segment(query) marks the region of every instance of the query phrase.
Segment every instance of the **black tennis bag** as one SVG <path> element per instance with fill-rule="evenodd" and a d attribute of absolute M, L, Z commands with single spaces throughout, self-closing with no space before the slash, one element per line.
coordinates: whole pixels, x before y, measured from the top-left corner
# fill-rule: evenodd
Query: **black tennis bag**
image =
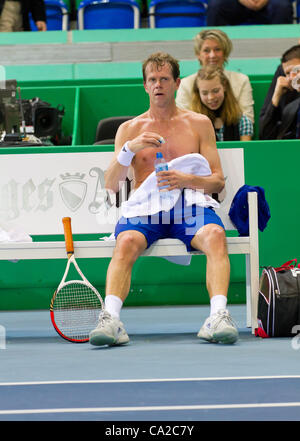
<path fill-rule="evenodd" d="M 260 279 L 258 302 L 258 327 L 255 331 L 255 335 L 265 338 L 272 337 L 291 337 L 297 333 L 298 329 L 293 327 L 300 325 L 300 265 L 297 266 L 297 260 L 294 259 L 277 268 L 271 267 L 264 267 Z"/>

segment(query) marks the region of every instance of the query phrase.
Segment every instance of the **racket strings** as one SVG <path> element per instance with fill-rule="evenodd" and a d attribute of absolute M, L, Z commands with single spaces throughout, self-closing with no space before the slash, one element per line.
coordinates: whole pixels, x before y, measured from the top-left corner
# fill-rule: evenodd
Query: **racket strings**
<path fill-rule="evenodd" d="M 54 301 L 53 308 L 56 324 L 62 333 L 69 338 L 76 340 L 88 339 L 90 331 L 97 326 L 99 319 L 99 315 L 102 310 L 102 305 L 98 296 L 92 288 L 80 282 L 72 282 L 63 286 L 57 293 Z"/>

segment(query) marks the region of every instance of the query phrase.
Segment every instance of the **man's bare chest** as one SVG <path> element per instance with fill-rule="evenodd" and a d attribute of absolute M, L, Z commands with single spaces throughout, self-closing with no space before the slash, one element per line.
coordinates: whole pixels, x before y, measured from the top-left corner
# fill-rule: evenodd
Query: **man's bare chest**
<path fill-rule="evenodd" d="M 171 124 L 149 123 L 144 125 L 141 131 L 153 132 L 159 134 L 164 139 L 164 143 L 158 149 L 145 149 L 139 153 L 145 158 L 149 157 L 150 161 L 157 151 L 162 151 L 166 160 L 168 161 L 180 156 L 190 153 L 199 153 L 199 140 L 197 135 L 190 127 L 185 124 Z"/>

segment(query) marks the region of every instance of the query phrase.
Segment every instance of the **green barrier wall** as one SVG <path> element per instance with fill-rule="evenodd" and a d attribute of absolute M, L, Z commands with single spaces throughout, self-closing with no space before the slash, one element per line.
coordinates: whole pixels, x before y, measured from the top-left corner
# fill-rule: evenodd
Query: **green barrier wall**
<path fill-rule="evenodd" d="M 22 87 L 22 98 L 27 100 L 38 96 L 41 100 L 49 102 L 54 107 L 61 105 L 65 107 L 65 114 L 63 118 L 63 135 L 72 137 L 72 145 L 92 145 L 95 141 L 96 129 L 99 121 L 104 118 L 112 116 L 129 115 L 135 116 L 147 110 L 148 106 L 148 96 L 145 92 L 142 82 L 129 84 L 108 84 L 89 86 L 64 86 L 42 87 Z M 270 81 L 252 81 L 254 101 L 255 119 L 255 135 L 254 139 L 258 139 L 258 123 L 259 113 L 268 89 Z"/>
<path fill-rule="evenodd" d="M 134 41 L 138 42 L 147 41 L 192 41 L 194 37 L 199 31 L 199 27 L 193 27 L 189 28 L 158 28 L 154 29 L 144 28 L 131 30 L 123 29 L 119 29 L 117 33 L 113 30 L 98 30 L 72 31 L 72 42 L 76 43 L 85 42 L 95 42 L 100 41 L 107 42 Z M 271 25 L 265 26 L 259 25 L 251 26 L 251 31 L 249 26 L 236 26 L 220 27 L 233 41 L 243 39 L 264 40 L 270 38 L 276 38 L 285 39 L 294 38 L 296 44 L 299 37 L 299 26 L 293 24 L 291 25 Z"/>
<path fill-rule="evenodd" d="M 122 42 L 163 41 L 192 41 L 195 35 L 199 32 L 199 28 L 192 28 L 163 28 L 151 29 L 147 28 L 135 29 L 128 29 L 108 30 L 87 30 L 81 31 L 77 30 L 67 31 L 52 31 L 40 33 L 24 32 L 2 33 L 0 37 L 0 45 L 31 44 L 45 44 L 58 43 L 62 44 L 92 42 Z M 299 37 L 299 25 L 291 24 L 293 25 L 271 25 L 265 26 L 259 25 L 255 26 L 251 26 L 251 36 L 249 36 L 249 26 L 239 26 L 219 27 L 224 30 L 232 41 L 244 39 L 261 40 L 276 38 L 279 39 L 295 39 L 295 45 Z"/>
<path fill-rule="evenodd" d="M 246 184 L 263 187 L 271 210 L 271 218 L 265 231 L 259 233 L 260 251 L 260 265 L 272 265 L 277 266 L 290 259 L 300 257 L 300 246 L 299 229 L 300 207 L 297 188 L 298 180 L 298 166 L 300 159 L 299 140 L 287 141 L 263 141 L 218 143 L 219 148 L 229 147 L 233 148 L 243 146 L 245 155 L 245 172 Z M 133 272 L 131 291 L 126 303 L 128 305 L 193 304 L 208 304 L 208 297 L 205 286 L 205 258 L 201 256 L 194 256 L 189 267 L 178 266 L 159 258 L 141 258 L 136 262 Z M 48 308 L 52 294 L 62 276 L 66 262 L 58 260 L 44 261 L 0 262 L 0 309 L 41 309 Z M 232 272 L 229 294 L 229 303 L 245 303 L 245 267 L 244 256 L 230 256 Z M 105 283 L 105 277 L 109 259 L 80 259 L 80 265 L 88 278 L 103 294 Z M 68 148 L 82 151 L 94 149 L 100 151 L 108 147 L 92 146 L 79 146 Z M 52 147 L 57 151 L 65 151 L 66 147 Z M 81 236 L 75 236 L 76 241 L 84 238 Z M 6 153 L 3 148 L 0 153 Z"/>
<path fill-rule="evenodd" d="M 125 29 L 115 30 L 55 31 L 39 33 L 31 32 L 0 33 L 0 46 L 11 46 L 11 50 L 14 51 L 14 45 L 23 45 L 25 51 L 31 45 L 48 45 L 48 51 L 52 44 L 65 45 L 66 52 L 70 43 L 74 46 L 86 43 L 105 43 L 134 42 L 132 43 L 167 41 L 190 41 L 192 49 L 194 36 L 199 32 L 199 28 L 162 28 L 156 29 L 143 28 L 139 29 Z M 37 81 L 44 85 L 57 84 L 58 81 L 62 86 L 64 81 L 76 80 L 77 84 L 82 84 L 87 81 L 109 81 L 116 78 L 120 80 L 136 78 L 141 78 L 141 69 L 140 62 L 122 63 L 117 62 L 81 64 L 76 63 L 64 64 L 50 64 L 42 62 L 38 65 L 31 65 L 30 61 L 23 66 L 14 65 L 15 60 L 8 62 L 3 58 L 2 63 L 6 69 L 6 75 L 8 79 L 14 78 L 18 80 L 20 86 L 27 85 L 36 85 Z M 253 40 L 254 45 L 265 44 L 265 39 L 281 39 L 286 40 L 286 48 L 297 43 L 299 36 L 299 25 L 271 25 L 266 26 L 251 26 L 251 33 L 249 37 L 249 26 L 226 27 L 222 28 L 232 41 L 234 45 L 243 40 Z M 272 75 L 279 62 L 279 58 L 260 58 L 259 62 L 253 57 L 251 58 L 230 58 L 227 68 L 243 72 L 251 77 L 261 75 Z M 194 60 L 180 60 L 182 76 L 189 75 L 198 69 L 198 61 Z"/>
<path fill-rule="evenodd" d="M 20 87 L 34 87 L 41 86 L 45 87 L 62 86 L 93 85 L 131 83 L 142 82 L 142 77 L 141 62 L 107 62 L 105 63 L 51 64 L 29 65 L 11 65 L 5 66 L 5 75 L 7 79 L 16 79 Z M 279 58 L 270 58 L 257 61 L 257 59 L 234 59 L 230 60 L 226 68 L 230 70 L 241 72 L 249 76 L 251 81 L 260 81 L 258 80 L 270 81 L 279 63 Z M 180 61 L 181 78 L 194 73 L 199 69 L 199 63 L 195 60 Z"/>

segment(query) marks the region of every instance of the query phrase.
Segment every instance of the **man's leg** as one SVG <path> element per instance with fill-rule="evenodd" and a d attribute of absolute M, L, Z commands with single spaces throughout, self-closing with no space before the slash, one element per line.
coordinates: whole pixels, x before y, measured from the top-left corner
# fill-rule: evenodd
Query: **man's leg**
<path fill-rule="evenodd" d="M 23 31 L 22 17 L 21 10 L 21 2 L 17 1 L 4 2 L 4 3 L 0 19 L 0 32 L 18 32 Z"/>
<path fill-rule="evenodd" d="M 207 17 L 207 26 L 224 26 L 237 25 L 248 20 L 249 10 L 243 6 L 236 0 L 211 0 L 208 2 Z"/>
<path fill-rule="evenodd" d="M 203 251 L 206 256 L 207 261 L 206 274 L 206 281 L 210 299 L 211 309 L 210 316 L 205 322 L 198 334 L 199 337 L 212 342 L 234 343 L 238 337 L 238 333 L 226 308 L 227 302 L 227 297 L 230 275 L 230 263 L 227 250 L 226 238 L 224 229 L 220 226 L 215 224 L 207 224 L 200 228 L 194 237 L 191 242 L 192 247 Z"/>
<path fill-rule="evenodd" d="M 90 343 L 98 346 L 107 344 L 112 345 L 128 343 L 129 338 L 120 319 L 120 311 L 127 296 L 130 288 L 132 268 L 134 263 L 147 246 L 147 242 L 145 236 L 138 231 L 129 230 L 123 232 L 118 235 L 114 252 L 108 268 L 106 284 L 105 311 L 101 316 L 97 328 L 90 333 Z"/>
<path fill-rule="evenodd" d="M 227 293 L 229 284 L 230 272 L 230 264 L 227 249 L 226 239 L 224 230 L 221 226 L 214 224 L 207 224 L 198 231 L 191 242 L 193 248 L 203 251 L 206 256 L 207 261 L 206 270 L 206 283 L 210 299 L 216 295 L 222 295 L 227 297 Z"/>
<path fill-rule="evenodd" d="M 132 266 L 140 255 L 147 247 L 147 242 L 145 236 L 138 231 L 131 230 L 120 233 L 118 236 L 115 249 L 107 271 L 106 288 L 106 296 L 112 294 L 119 297 L 123 303 L 126 298 L 130 289 Z"/>
<path fill-rule="evenodd" d="M 293 24 L 293 8 L 292 4 L 290 0 L 269 0 L 268 4 L 265 8 L 268 16 L 268 21 L 265 23 L 272 24 Z"/>

